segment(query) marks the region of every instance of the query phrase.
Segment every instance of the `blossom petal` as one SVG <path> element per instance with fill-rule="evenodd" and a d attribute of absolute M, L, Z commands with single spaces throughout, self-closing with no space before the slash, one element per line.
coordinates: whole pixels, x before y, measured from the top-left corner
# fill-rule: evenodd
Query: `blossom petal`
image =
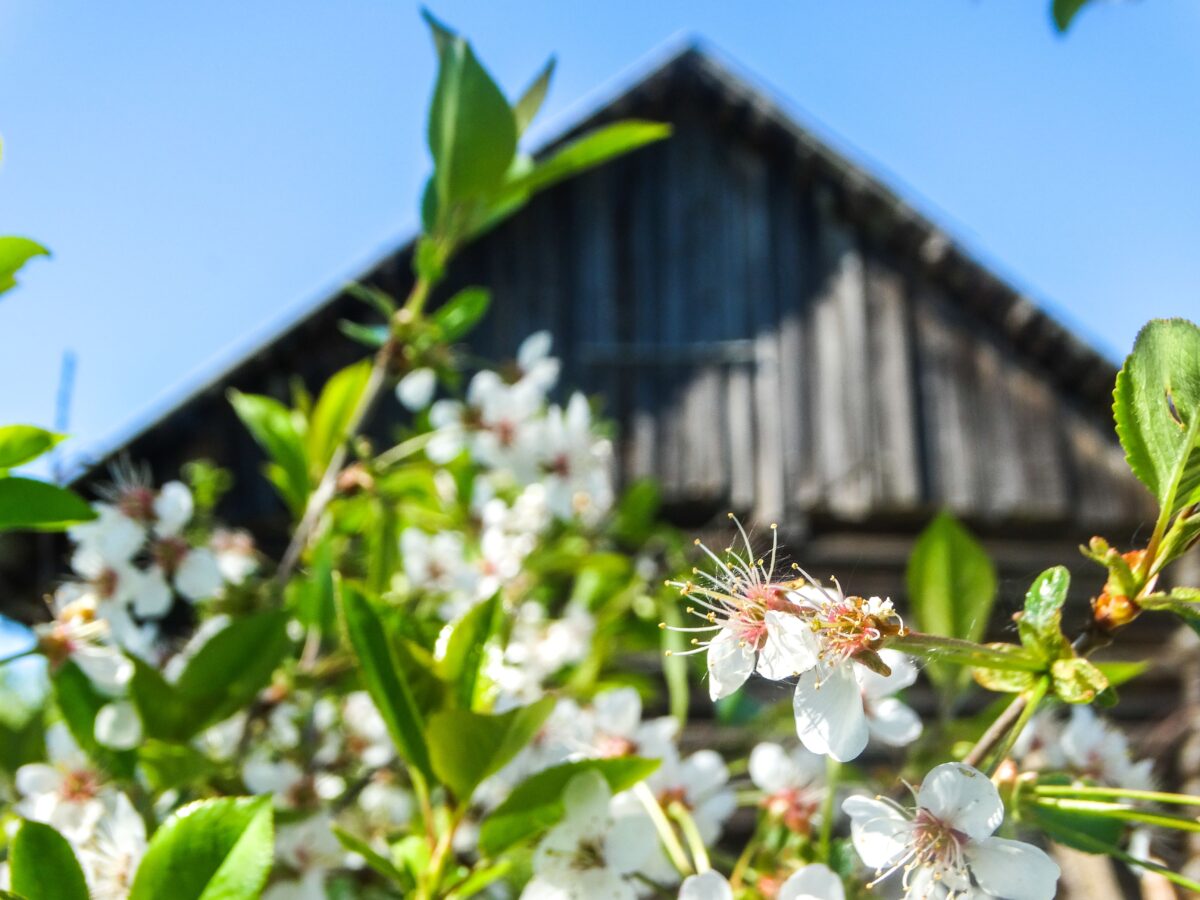
<path fill-rule="evenodd" d="M 793 705 L 798 735 L 806 748 L 813 752 L 830 756 L 842 763 L 856 758 L 867 745 L 868 729 L 859 685 L 847 662 L 823 671 L 818 667 L 802 674 L 797 684 Z"/>
<path fill-rule="evenodd" d="M 796 779 L 796 766 L 783 748 L 778 744 L 770 742 L 762 742 L 754 747 L 749 757 L 748 768 L 751 779 L 756 787 L 770 794 L 793 787 Z"/>
<path fill-rule="evenodd" d="M 887 698 L 873 702 L 868 715 L 868 725 L 871 736 L 888 745 L 898 747 L 907 745 L 918 738 L 923 730 L 923 724 L 914 710 L 896 698 Z"/>
<path fill-rule="evenodd" d="M 844 887 L 839 877 L 823 863 L 813 863 L 805 866 L 794 873 L 782 884 L 777 895 L 777 900 L 844 900 Z"/>
<path fill-rule="evenodd" d="M 173 536 L 179 534 L 192 517 L 194 506 L 191 490 L 180 481 L 170 481 L 163 485 L 153 504 L 156 521 L 154 532 L 161 537 Z"/>
<path fill-rule="evenodd" d="M 719 873 L 714 870 L 710 870 L 702 874 L 690 876 L 684 880 L 678 895 L 679 900 L 733 900 L 733 891 L 728 881 Z"/>
<path fill-rule="evenodd" d="M 184 597 L 194 602 L 214 597 L 220 590 L 223 583 L 219 566 L 214 554 L 206 548 L 194 548 L 187 553 L 175 574 L 174 583 Z"/>
<path fill-rule="evenodd" d="M 789 678 L 811 668 L 817 664 L 817 643 L 810 626 L 798 616 L 775 611 L 765 613 L 766 640 L 759 652 L 757 672 L 764 677 L 774 681 Z"/>
<path fill-rule="evenodd" d="M 912 832 L 912 822 L 897 809 L 889 804 L 861 796 L 851 796 L 843 802 L 842 809 L 851 819 L 851 835 L 854 846 L 861 859 L 869 867 L 878 869 L 888 867 L 909 851 L 908 845 Z"/>
<path fill-rule="evenodd" d="M 141 618 L 160 618 L 168 612 L 172 604 L 172 592 L 160 570 L 156 567 L 148 571 L 132 573 L 130 575 L 133 611 Z"/>
<path fill-rule="evenodd" d="M 399 401 L 409 411 L 415 412 L 425 409 L 431 403 L 437 384 L 436 373 L 430 368 L 419 368 L 410 372 L 400 379 L 396 388 L 396 394 Z"/>
<path fill-rule="evenodd" d="M 607 690 L 597 695 L 594 699 L 593 705 L 596 725 L 598 729 L 606 734 L 623 737 L 633 737 L 641 720 L 642 704 L 637 690 L 631 687 Z"/>
<path fill-rule="evenodd" d="M 990 894 L 1013 900 L 1050 900 L 1055 896 L 1060 867 L 1043 851 L 1029 843 L 994 837 L 990 837 L 968 846 L 966 852 L 970 868 L 981 888 Z"/>
<path fill-rule="evenodd" d="M 714 701 L 731 694 L 744 684 L 754 670 L 755 662 L 755 651 L 731 628 L 723 628 L 709 645 L 707 656 L 710 696 Z"/>
<path fill-rule="evenodd" d="M 18 768 L 15 775 L 15 785 L 18 792 L 23 796 L 34 796 L 57 793 L 63 781 L 63 776 L 55 767 L 42 763 L 29 763 Z"/>
<path fill-rule="evenodd" d="M 879 655 L 892 672 L 888 675 L 881 675 L 862 666 L 856 667 L 856 675 L 866 697 L 874 699 L 884 698 L 912 685 L 916 681 L 918 673 L 916 667 L 907 655 L 893 649 L 888 648 L 879 651 Z"/>
<path fill-rule="evenodd" d="M 133 704 L 128 701 L 119 701 L 107 704 L 99 709 L 94 720 L 94 735 L 98 743 L 117 750 L 131 750 L 140 743 L 143 735 L 142 722 Z"/>
<path fill-rule="evenodd" d="M 997 789 L 983 773 L 971 766 L 959 763 L 946 763 L 933 768 L 923 781 L 917 797 L 918 805 L 948 825 L 976 841 L 982 840 L 992 834 L 1003 820 L 1004 810 Z"/>
<path fill-rule="evenodd" d="M 619 874 L 631 873 L 641 868 L 657 845 L 657 837 L 653 823 L 643 813 L 615 817 L 604 836 L 604 859 L 609 870 Z"/>

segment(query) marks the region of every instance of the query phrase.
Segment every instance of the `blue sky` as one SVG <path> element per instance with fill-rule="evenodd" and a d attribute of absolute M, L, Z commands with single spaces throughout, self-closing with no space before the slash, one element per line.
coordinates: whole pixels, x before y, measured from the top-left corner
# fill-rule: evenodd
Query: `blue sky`
<path fill-rule="evenodd" d="M 247 350 L 411 232 L 416 194 L 428 168 L 422 129 L 434 58 L 415 5 L 395 0 L 286 0 L 175 2 L 1 0 L 0 5 L 0 130 L 6 145 L 0 177 L 0 233 L 25 233 L 50 245 L 56 257 L 29 266 L 22 287 L 0 303 L 0 420 L 52 424 L 61 353 L 69 348 L 79 356 L 71 424 L 77 454 L 111 441 Z M 1116 360 L 1147 317 L 1200 314 L 1200 178 L 1200 4 L 1188 0 L 1102 5 L 1086 10 L 1065 40 L 1052 31 L 1043 0 L 790 0 L 786 2 L 545 2 L 431 0 L 432 10 L 471 37 L 484 61 L 512 95 L 553 51 L 560 65 L 539 134 L 548 134 L 666 41 L 699 35 L 831 142 L 860 161 Z"/>

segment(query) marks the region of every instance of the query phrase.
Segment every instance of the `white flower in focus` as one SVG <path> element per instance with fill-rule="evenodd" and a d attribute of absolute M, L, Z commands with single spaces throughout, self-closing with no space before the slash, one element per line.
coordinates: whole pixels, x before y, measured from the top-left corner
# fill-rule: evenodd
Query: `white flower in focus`
<path fill-rule="evenodd" d="M 656 845 L 657 837 L 649 820 L 642 816 L 613 816 L 610 810 L 611 793 L 604 777 L 594 770 L 576 776 L 567 786 L 563 795 L 565 813 L 562 821 L 547 832 L 535 851 L 533 859 L 534 877 L 521 893 L 522 900 L 590 900 L 595 897 L 610 900 L 636 900 L 637 891 L 630 877 L 646 860 Z"/>
<path fill-rule="evenodd" d="M 46 746 L 48 762 L 26 764 L 18 769 L 15 776 L 15 786 L 22 799 L 16 805 L 16 811 L 25 818 L 51 825 L 72 843 L 78 844 L 87 840 L 104 812 L 104 778 L 76 744 L 64 722 L 56 722 L 46 731 Z"/>
<path fill-rule="evenodd" d="M 613 501 L 611 442 L 593 434 L 590 408 L 583 394 L 575 393 L 564 410 L 556 405 L 548 409 L 541 423 L 537 444 L 545 474 L 543 478 L 548 506 L 555 516 L 561 519 L 579 518 L 587 522 L 594 522 L 610 509 Z"/>
<path fill-rule="evenodd" d="M 696 648 L 678 655 L 707 652 L 710 696 L 715 701 L 736 691 L 755 671 L 771 680 L 785 679 L 814 666 L 817 660 L 817 645 L 810 624 L 801 616 L 802 608 L 788 597 L 792 584 L 775 578 L 778 549 L 777 528 L 772 524 L 772 546 L 768 564 L 756 556 L 742 524 L 732 517 L 745 544 L 745 557 L 730 547 L 724 560 L 699 541 L 695 542 L 719 568 L 715 575 L 694 569 L 701 582 L 667 582 L 697 605 L 686 610 L 709 623 L 703 626 L 680 628 L 662 625 L 670 630 L 712 635 L 708 640 L 691 639 Z"/>
<path fill-rule="evenodd" d="M 801 670 L 793 700 L 793 709 L 798 735 L 807 749 L 843 762 L 856 758 L 866 747 L 871 732 L 864 704 L 864 693 L 856 670 L 867 663 L 886 672 L 887 666 L 875 648 L 885 636 L 901 632 L 903 628 L 890 600 L 844 596 L 839 587 L 825 588 L 811 582 L 792 595 L 810 609 L 809 622 L 819 648 L 813 662 Z M 886 733 L 889 722 L 881 726 L 881 733 Z M 904 715 L 893 707 L 889 713 Z"/>
<path fill-rule="evenodd" d="M 332 821 L 327 815 L 317 814 L 296 824 L 279 826 L 276 835 L 276 859 L 296 877 L 276 881 L 263 895 L 263 900 L 326 900 L 325 882 L 330 872 L 344 864 L 345 853 L 332 831 Z"/>
<path fill-rule="evenodd" d="M 399 380 L 396 387 L 396 396 L 400 403 L 408 410 L 412 412 L 418 412 L 428 407 L 432 401 L 437 385 L 436 373 L 432 369 L 426 368 L 419 368 L 408 373 Z"/>
<path fill-rule="evenodd" d="M 905 746 L 918 738 L 923 730 L 922 722 L 914 710 L 892 695 L 916 682 L 918 672 L 910 658 L 897 650 L 883 649 L 878 654 L 891 671 L 887 676 L 860 665 L 853 669 L 861 690 L 864 711 L 870 736 L 883 743 L 895 747 Z"/>
<path fill-rule="evenodd" d="M 84 871 L 92 900 L 125 900 L 128 896 L 137 870 L 147 846 L 145 823 L 124 794 L 118 793 L 96 826 L 94 835 L 87 843 L 77 848 L 78 859 Z"/>
<path fill-rule="evenodd" d="M 99 744 L 117 750 L 129 750 L 138 746 L 142 741 L 143 731 L 141 719 L 135 707 L 131 702 L 123 700 L 106 704 L 98 710 L 94 722 L 94 737 Z"/>
<path fill-rule="evenodd" d="M 813 819 L 819 810 L 827 790 L 824 783 L 825 763 L 823 758 L 801 747 L 796 747 L 790 753 L 777 743 L 763 742 L 753 747 L 748 764 L 749 774 L 754 785 L 765 794 L 761 804 L 770 816 L 781 821 L 792 831 L 804 834 L 811 832 Z"/>
<path fill-rule="evenodd" d="M 902 871 L 901 883 L 909 900 L 922 900 L 929 897 L 990 896 L 1019 900 L 1051 900 L 1055 895 L 1060 868 L 1041 850 L 1031 844 L 992 836 L 1003 820 L 1004 809 L 996 788 L 982 772 L 964 764 L 950 763 L 937 766 L 925 778 L 916 796 L 917 808 L 905 809 L 891 801 L 855 796 L 845 799 L 842 809 L 851 819 L 852 844 L 866 865 L 876 869 L 876 883 Z"/>
<path fill-rule="evenodd" d="M 91 598 L 78 599 L 72 602 L 63 602 L 70 593 L 60 588 L 50 603 L 53 621 L 35 626 L 39 649 L 47 658 L 52 668 L 56 669 L 69 659 L 75 663 L 101 692 L 111 695 L 118 693 L 132 676 L 133 665 L 110 641 L 112 637 L 108 621 L 98 617 L 96 604 Z"/>

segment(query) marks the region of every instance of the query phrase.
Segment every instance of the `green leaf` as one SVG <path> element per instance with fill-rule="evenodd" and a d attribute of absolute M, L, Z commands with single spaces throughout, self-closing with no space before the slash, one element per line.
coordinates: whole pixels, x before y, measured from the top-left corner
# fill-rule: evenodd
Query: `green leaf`
<path fill-rule="evenodd" d="M 134 753 L 127 751 L 115 751 L 98 743 L 94 734 L 94 725 L 96 713 L 112 700 L 98 691 L 80 668 L 73 661 L 67 660 L 52 677 L 55 701 L 72 736 L 81 749 L 102 768 L 118 777 L 127 778 L 133 775 L 135 763 Z"/>
<path fill-rule="evenodd" d="M 552 56 L 514 105 L 513 109 L 518 135 L 523 134 L 539 111 L 547 94 L 556 64 L 556 59 Z"/>
<path fill-rule="evenodd" d="M 367 325 L 347 320 L 341 320 L 337 325 L 345 336 L 354 341 L 372 349 L 377 349 L 385 344 L 390 334 L 388 327 L 383 325 Z"/>
<path fill-rule="evenodd" d="M 365 686 L 384 720 L 400 754 L 429 780 L 434 778 L 426 743 L 424 719 L 414 697 L 410 684 L 399 664 L 382 623 L 369 601 L 353 586 L 343 581 L 341 591 L 341 610 L 345 629 L 359 666 Z"/>
<path fill-rule="evenodd" d="M 548 158 L 538 163 L 527 173 L 508 180 L 489 201 L 488 210 L 472 225 L 471 234 L 478 234 L 494 226 L 517 211 L 536 194 L 566 179 L 644 146 L 668 138 L 672 128 L 666 124 L 637 120 L 627 120 L 598 128 L 565 145 Z"/>
<path fill-rule="evenodd" d="M 44 531 L 60 531 L 74 524 L 94 519 L 96 515 L 88 503 L 71 491 L 42 481 L 20 477 L 0 477 L 0 530 L 24 529 Z"/>
<path fill-rule="evenodd" d="M 454 888 L 451 894 L 447 895 L 447 900 L 459 900 L 463 898 L 476 896 L 486 887 L 508 874 L 513 867 L 513 860 L 502 860 L 476 869 L 463 881 Z"/>
<path fill-rule="evenodd" d="M 1114 412 L 1118 435 L 1134 474 L 1150 489 L 1168 515 L 1200 500 L 1200 327 L 1183 319 L 1152 320 L 1139 333 L 1132 351 L 1118 375 L 1114 396 Z"/>
<path fill-rule="evenodd" d="M 980 544 L 948 513 L 941 513 L 919 536 L 908 564 L 907 581 L 910 602 L 920 629 L 933 634 L 978 642 L 985 633 L 996 592 L 995 569 Z M 956 669 L 942 662 L 931 661 L 926 670 L 945 698 L 951 696 L 964 686 L 970 678 L 969 671 Z"/>
<path fill-rule="evenodd" d="M 1052 0 L 1052 16 L 1057 30 L 1061 33 L 1065 33 L 1068 29 L 1076 16 L 1091 0 Z"/>
<path fill-rule="evenodd" d="M 364 360 L 345 368 L 333 375 L 322 389 L 308 425 L 306 439 L 310 483 L 318 483 L 337 450 L 346 440 L 371 375 L 372 366 L 370 361 Z"/>
<path fill-rule="evenodd" d="M 169 743 L 149 738 L 138 747 L 139 766 L 151 790 L 158 793 L 187 786 L 215 774 L 214 764 L 205 755 L 188 744 Z"/>
<path fill-rule="evenodd" d="M 446 651 L 439 665 L 441 677 L 453 687 L 458 704 L 467 710 L 473 708 L 480 671 L 485 659 L 487 643 L 495 629 L 500 608 L 499 593 L 478 604 L 466 613 L 453 629 L 446 646 Z"/>
<path fill-rule="evenodd" d="M 368 842 L 348 831 L 340 825 L 334 824 L 332 829 L 335 836 L 345 849 L 362 857 L 371 868 L 388 879 L 402 883 L 408 880 L 407 874 L 401 871 L 389 860 L 377 852 Z"/>
<path fill-rule="evenodd" d="M 344 289 L 347 294 L 372 308 L 380 314 L 386 321 L 397 311 L 397 305 L 394 299 L 387 293 L 374 285 L 359 283 L 350 283 Z"/>
<path fill-rule="evenodd" d="M 1114 847 L 1121 845 L 1126 824 L 1116 819 L 1093 816 L 1078 810 L 1056 808 L 1050 805 L 1032 803 L 1022 807 L 1022 820 L 1026 819 L 1059 843 L 1089 853 L 1098 853 L 1095 841 Z M 1051 784 L 1056 782 L 1069 783 L 1069 779 L 1062 776 L 1043 776 L 1038 779 L 1038 784 Z"/>
<path fill-rule="evenodd" d="M 14 892 L 27 900 L 89 900 L 89 893 L 83 872 L 68 842 L 53 827 L 37 822 L 23 821 L 12 842 L 9 853 L 11 873 L 11 885 Z"/>
<path fill-rule="evenodd" d="M 1093 664 L 1104 675 L 1109 687 L 1117 687 L 1136 678 L 1145 672 L 1149 667 L 1149 662 L 1133 662 L 1116 661 L 1112 662 L 1101 662 Z"/>
<path fill-rule="evenodd" d="M 437 194 L 443 204 L 489 195 L 500 185 L 516 150 L 517 134 L 515 117 L 503 94 L 475 56 L 471 46 L 459 37 L 430 22 L 440 52 L 439 69 L 428 118 L 428 144 L 434 160 Z"/>
<path fill-rule="evenodd" d="M 205 642 L 187 664 L 174 687 L 190 709 L 196 724 L 194 733 L 225 719 L 249 703 L 270 680 L 273 672 L 293 646 L 287 634 L 287 615 L 285 611 L 273 610 L 236 618 Z"/>
<path fill-rule="evenodd" d="M 16 275 L 29 260 L 37 256 L 49 256 L 49 251 L 42 245 L 28 238 L 13 236 L 0 237 L 0 295 L 16 286 Z"/>
<path fill-rule="evenodd" d="M 54 447 L 64 439 L 64 435 L 58 434 L 30 425 L 11 425 L 0 427 L 0 469 L 11 469 L 30 462 Z"/>
<path fill-rule="evenodd" d="M 558 822 L 563 816 L 562 794 L 568 783 L 577 775 L 587 771 L 596 771 L 603 775 L 614 793 L 624 790 L 645 779 L 659 767 L 660 760 L 633 757 L 591 759 L 561 764 L 536 773 L 521 783 L 482 823 L 480 834 L 480 849 L 487 856 L 496 856 L 518 842 L 537 835 Z"/>
<path fill-rule="evenodd" d="M 653 533 L 658 524 L 658 514 L 661 503 L 660 490 L 653 479 L 641 479 L 631 484 L 625 491 L 618 504 L 613 519 L 612 530 L 614 537 L 629 546 L 640 547 Z"/>
<path fill-rule="evenodd" d="M 1076 657 L 1056 660 L 1051 667 L 1052 690 L 1057 697 L 1067 703 L 1074 704 L 1092 703 L 1108 686 L 1108 682 L 1103 673 L 1094 665 L 1083 658 Z"/>
<path fill-rule="evenodd" d="M 446 342 L 453 342 L 462 338 L 475 327 L 488 310 L 490 303 L 490 294 L 486 289 L 479 287 L 468 287 L 460 291 L 433 313 L 432 318 L 435 324 L 439 327 Z"/>
<path fill-rule="evenodd" d="M 213 636 L 196 652 L 174 684 L 167 682 L 156 669 L 140 660 L 134 659 L 134 675 L 130 684 L 130 690 L 147 734 L 167 741 L 185 741 L 209 726 L 227 718 L 252 700 L 265 685 L 292 645 L 286 631 L 287 615 L 285 611 L 270 611 L 238 618 Z"/>
<path fill-rule="evenodd" d="M 1024 609 L 1017 617 L 1018 629 L 1023 645 L 1048 662 L 1061 656 L 1067 648 L 1068 643 L 1061 630 L 1062 607 L 1066 600 L 1070 582 L 1070 573 L 1064 566 L 1058 566 L 1047 570 L 1036 578 L 1026 595 Z"/>
<path fill-rule="evenodd" d="M 192 803 L 176 813 L 153 835 L 134 881 L 128 900 L 159 900 L 168 896 L 174 900 L 251 900 L 258 897 L 270 872 L 273 855 L 273 818 L 270 797 L 252 798 L 223 798 Z"/>
<path fill-rule="evenodd" d="M 271 397 L 247 394 L 231 389 L 227 395 L 239 418 L 276 467 L 278 477 L 272 479 L 292 514 L 297 517 L 303 514 L 310 488 L 302 421 L 284 405 Z"/>
<path fill-rule="evenodd" d="M 555 698 L 547 697 L 535 703 L 497 715 L 476 713 L 466 709 L 448 709 L 434 714 L 430 719 L 427 730 L 433 768 L 440 780 L 452 790 L 460 801 L 469 800 L 479 783 L 499 770 L 527 745 L 554 707 Z"/>
<path fill-rule="evenodd" d="M 1003 693 L 1018 693 L 1031 689 L 1035 684 L 1040 676 L 1033 672 L 984 668 L 973 668 L 972 673 L 977 683 L 988 690 Z"/>

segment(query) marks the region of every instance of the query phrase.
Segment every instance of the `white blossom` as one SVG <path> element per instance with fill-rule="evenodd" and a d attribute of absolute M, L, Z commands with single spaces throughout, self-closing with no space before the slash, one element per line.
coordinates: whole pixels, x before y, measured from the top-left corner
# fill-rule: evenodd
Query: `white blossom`
<path fill-rule="evenodd" d="M 128 896 L 137 870 L 147 846 L 145 823 L 124 794 L 117 793 L 97 824 L 92 838 L 77 848 L 78 859 L 84 871 L 92 900 L 125 900 Z"/>
<path fill-rule="evenodd" d="M 93 727 L 95 740 L 102 745 L 117 750 L 131 750 L 142 742 L 143 730 L 141 719 L 133 703 L 123 700 L 106 704 L 97 711 Z"/>
<path fill-rule="evenodd" d="M 540 424 L 537 443 L 545 473 L 543 479 L 549 509 L 560 519 L 579 518 L 592 524 L 611 507 L 613 500 L 612 477 L 612 447 L 608 440 L 597 437 L 593 432 L 590 408 L 584 395 L 577 393 L 571 397 L 565 410 L 555 405 L 549 408 Z"/>
<path fill-rule="evenodd" d="M 814 863 L 802 867 L 787 878 L 773 896 L 778 900 L 845 900 L 844 888 L 838 876 L 824 864 Z M 734 894 L 728 881 L 713 869 L 701 874 L 693 875 L 684 880 L 678 896 L 680 900 L 733 900 Z"/>
<path fill-rule="evenodd" d="M 418 368 L 404 375 L 398 382 L 396 388 L 396 396 L 400 403 L 409 411 L 416 412 L 426 409 L 432 401 L 437 385 L 436 373 L 432 369 L 426 368 Z"/>
<path fill-rule="evenodd" d="M 815 665 L 817 644 L 800 606 L 789 597 L 791 584 L 775 577 L 778 558 L 777 529 L 772 525 L 772 545 L 768 563 L 755 556 L 750 540 L 740 522 L 734 519 L 745 545 L 745 556 L 729 547 L 723 559 L 697 540 L 697 544 L 719 568 L 715 574 L 694 570 L 700 582 L 667 582 L 697 605 L 686 610 L 706 621 L 707 625 L 690 627 L 661 626 L 675 631 L 712 635 L 708 639 L 692 638 L 695 648 L 684 653 L 707 652 L 710 697 L 715 701 L 736 691 L 755 671 L 772 681 L 787 678 Z"/>
<path fill-rule="evenodd" d="M 15 774 L 15 786 L 22 799 L 16 804 L 17 812 L 26 818 L 51 825 L 72 843 L 81 843 L 87 840 L 105 811 L 105 779 L 78 746 L 64 723 L 56 722 L 46 731 L 47 762 L 22 765 Z"/>
<path fill-rule="evenodd" d="M 893 695 L 915 683 L 918 674 L 915 666 L 906 654 L 890 649 L 879 650 L 879 656 L 891 672 L 885 675 L 862 666 L 855 666 L 853 670 L 860 687 L 868 731 L 871 737 L 887 745 L 897 747 L 905 746 L 919 738 L 923 730 L 922 722 L 915 711 Z"/>
<path fill-rule="evenodd" d="M 612 797 L 606 780 L 598 772 L 591 771 L 575 776 L 563 792 L 564 818 L 546 833 L 536 849 L 533 858 L 534 877 L 521 893 L 522 900 L 589 900 L 594 897 L 609 900 L 635 900 L 637 892 L 630 876 L 640 868 L 656 845 L 656 835 L 648 820 L 640 816 L 614 816 L 610 808 Z"/>
<path fill-rule="evenodd" d="M 749 757 L 748 768 L 752 782 L 764 795 L 762 805 L 770 815 L 784 823 L 788 828 L 799 833 L 809 833 L 814 818 L 820 808 L 827 791 L 824 781 L 825 763 L 823 758 L 799 746 L 787 751 L 777 743 L 763 742 L 754 747 Z"/>
<path fill-rule="evenodd" d="M 326 814 L 317 814 L 295 824 L 279 826 L 276 833 L 276 858 L 295 877 L 286 877 L 276 881 L 263 893 L 263 900 L 326 900 L 325 882 L 330 872 L 345 863 L 345 853 L 332 831 L 332 821 Z"/>
<path fill-rule="evenodd" d="M 889 800 L 855 796 L 845 799 L 842 810 L 851 818 L 852 843 L 864 863 L 876 870 L 876 883 L 902 871 L 901 882 L 907 898 L 995 896 L 1016 900 L 1049 900 L 1055 896 L 1059 867 L 1034 845 L 993 836 L 1003 819 L 1004 809 L 997 790 L 984 773 L 964 764 L 950 763 L 936 766 L 924 780 L 916 797 L 917 808 L 906 809 Z"/>
<path fill-rule="evenodd" d="M 82 598 L 66 603 L 67 593 L 61 590 L 49 601 L 54 618 L 51 622 L 35 626 L 40 651 L 46 656 L 52 667 L 58 667 L 69 659 L 75 663 L 101 692 L 111 695 L 119 693 L 132 676 L 133 664 L 113 645 L 109 621 L 98 616 L 98 606 L 93 598 Z"/>

